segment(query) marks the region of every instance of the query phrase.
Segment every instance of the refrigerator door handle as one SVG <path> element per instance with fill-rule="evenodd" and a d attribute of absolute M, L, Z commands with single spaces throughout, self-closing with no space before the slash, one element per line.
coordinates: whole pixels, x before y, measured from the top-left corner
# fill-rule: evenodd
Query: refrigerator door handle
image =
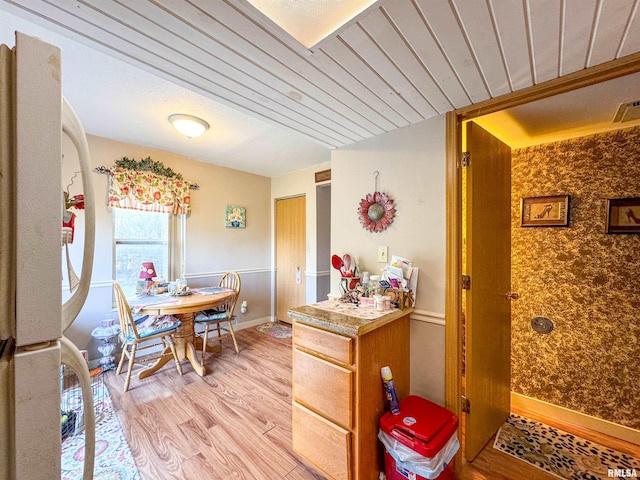
<path fill-rule="evenodd" d="M 95 449 L 95 419 L 90 377 L 86 362 L 79 350 L 70 340 L 63 336 L 59 339 L 61 351 L 61 362 L 67 366 L 77 375 L 82 392 L 83 404 L 83 413 L 85 429 L 85 450 L 84 461 L 83 480 L 89 480 L 93 479 L 94 471 Z"/>
<path fill-rule="evenodd" d="M 67 100 L 63 98 L 62 118 L 63 132 L 67 134 L 73 143 L 78 153 L 85 203 L 84 249 L 79 287 L 62 306 L 62 331 L 66 330 L 73 322 L 81 310 L 87 297 L 90 285 L 93 263 L 95 239 L 95 202 L 92 179 L 90 177 L 91 167 L 89 159 L 89 150 L 84 130 L 79 119 Z"/>

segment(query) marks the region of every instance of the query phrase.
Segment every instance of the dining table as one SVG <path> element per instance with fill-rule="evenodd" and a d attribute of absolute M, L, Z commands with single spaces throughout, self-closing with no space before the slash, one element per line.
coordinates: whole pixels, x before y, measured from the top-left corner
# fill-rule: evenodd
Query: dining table
<path fill-rule="evenodd" d="M 190 363 L 197 374 L 201 376 L 205 376 L 205 368 L 197 358 L 196 351 L 202 351 L 202 346 L 203 339 L 195 334 L 195 316 L 197 312 L 218 307 L 232 301 L 236 294 L 235 290 L 222 287 L 204 287 L 189 290 L 178 295 L 164 294 L 133 298 L 129 300 L 133 312 L 142 315 L 171 315 L 180 320 L 181 324 L 172 335 L 177 358 L 180 362 L 186 358 Z M 142 379 L 148 377 L 157 371 L 174 357 L 173 356 L 168 345 L 156 362 L 138 373 L 138 378 Z M 206 352 L 217 352 L 221 350 L 220 345 L 213 346 L 207 345 Z"/>

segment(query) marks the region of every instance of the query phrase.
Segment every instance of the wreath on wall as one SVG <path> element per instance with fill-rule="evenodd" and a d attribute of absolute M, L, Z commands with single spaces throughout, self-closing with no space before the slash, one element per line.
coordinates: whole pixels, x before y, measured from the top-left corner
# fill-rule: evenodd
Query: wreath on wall
<path fill-rule="evenodd" d="M 374 172 L 374 193 L 367 194 L 360 202 L 358 210 L 359 219 L 363 227 L 371 232 L 377 233 L 386 230 L 393 222 L 396 212 L 394 200 L 387 194 L 378 191 L 377 186 L 377 179 L 379 172 Z"/>

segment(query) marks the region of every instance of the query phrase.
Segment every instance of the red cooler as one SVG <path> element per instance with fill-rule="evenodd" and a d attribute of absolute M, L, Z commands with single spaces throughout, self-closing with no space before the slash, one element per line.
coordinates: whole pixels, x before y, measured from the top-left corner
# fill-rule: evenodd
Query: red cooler
<path fill-rule="evenodd" d="M 396 415 L 387 412 L 381 417 L 379 437 L 385 448 L 385 472 L 387 480 L 407 480 L 437 479 L 442 480 L 455 478 L 452 460 L 459 447 L 459 443 L 456 434 L 458 423 L 457 417 L 450 411 L 418 396 L 408 396 L 400 402 L 400 413 Z"/>

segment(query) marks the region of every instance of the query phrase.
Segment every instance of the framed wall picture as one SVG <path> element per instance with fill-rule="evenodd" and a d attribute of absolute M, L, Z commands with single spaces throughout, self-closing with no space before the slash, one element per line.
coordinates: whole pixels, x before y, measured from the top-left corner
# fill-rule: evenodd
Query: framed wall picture
<path fill-rule="evenodd" d="M 246 228 L 246 211 L 245 207 L 236 206 L 232 205 L 227 205 L 225 212 L 225 226 L 231 228 Z"/>
<path fill-rule="evenodd" d="M 557 195 L 553 196 L 529 197 L 521 198 L 521 227 L 565 227 L 569 226 L 570 195 Z"/>
<path fill-rule="evenodd" d="M 331 179 L 331 169 L 326 169 L 328 170 L 318 171 L 320 172 L 315 172 L 315 183 L 325 182 L 326 181 L 330 181 Z"/>
<path fill-rule="evenodd" d="M 640 198 L 622 198 L 618 199 L 607 199 L 606 204 L 606 233 L 640 233 Z"/>

